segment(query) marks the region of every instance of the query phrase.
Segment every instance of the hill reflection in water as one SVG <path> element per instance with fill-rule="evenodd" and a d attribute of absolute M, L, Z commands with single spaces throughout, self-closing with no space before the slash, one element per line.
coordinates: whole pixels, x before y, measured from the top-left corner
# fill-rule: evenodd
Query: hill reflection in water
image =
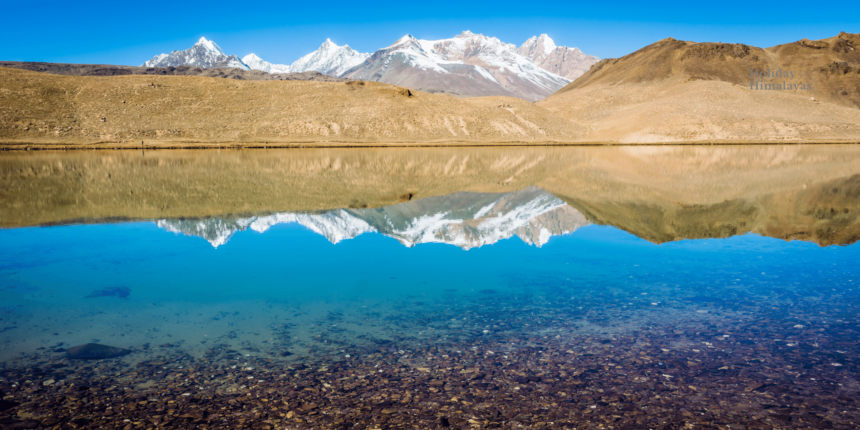
<path fill-rule="evenodd" d="M 435 215 L 431 209 L 414 205 L 452 205 L 451 210 L 467 210 L 443 198 L 524 192 L 536 186 L 580 213 L 586 222 L 617 227 L 657 244 L 682 239 L 726 237 L 750 232 L 782 239 L 800 239 L 824 245 L 855 243 L 860 237 L 860 148 L 850 145 L 790 146 L 652 147 L 351 149 L 316 150 L 93 152 L 9 154 L 0 155 L 0 176 L 5 186 L 0 204 L 0 227 L 131 220 L 221 219 L 225 229 L 243 229 L 242 222 L 280 222 L 342 209 L 341 215 L 357 216 L 375 230 L 390 233 L 408 245 L 425 240 L 407 230 L 407 224 L 390 226 L 372 210 L 381 207 L 388 218 L 417 221 L 415 214 Z M 458 232 L 451 220 L 467 218 L 452 212 L 446 223 L 448 232 L 435 231 L 432 237 L 462 236 L 466 247 L 478 237 L 477 224 L 463 223 Z M 539 233 L 515 233 L 537 244 Z M 263 218 L 286 213 L 281 221 Z M 199 234 L 212 235 L 208 226 Z"/>

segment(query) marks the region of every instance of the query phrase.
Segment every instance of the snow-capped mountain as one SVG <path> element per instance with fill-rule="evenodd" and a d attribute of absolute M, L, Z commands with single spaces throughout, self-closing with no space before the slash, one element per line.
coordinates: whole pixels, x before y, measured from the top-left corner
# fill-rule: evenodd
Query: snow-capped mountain
<path fill-rule="evenodd" d="M 520 46 L 517 51 L 521 55 L 529 59 L 535 64 L 546 70 L 569 79 L 574 80 L 586 72 L 591 66 L 599 61 L 597 57 L 585 54 L 579 49 L 575 47 L 571 48 L 564 46 L 556 46 L 553 40 L 545 34 L 538 36 L 533 36 Z"/>
<path fill-rule="evenodd" d="M 212 41 L 208 40 L 204 37 L 201 37 L 196 44 L 187 50 L 179 51 L 174 51 L 169 54 L 159 54 L 143 64 L 143 67 L 176 67 L 185 65 L 206 68 L 238 68 L 246 70 L 250 68 L 245 64 L 235 55 L 226 55 L 220 47 Z"/>
<path fill-rule="evenodd" d="M 361 53 L 354 50 L 347 45 L 339 46 L 333 43 L 330 39 L 326 39 L 326 41 L 315 51 L 301 57 L 290 66 L 290 71 L 295 73 L 309 71 L 315 71 L 333 76 L 339 76 L 348 70 L 365 61 L 371 55 L 368 53 Z"/>
<path fill-rule="evenodd" d="M 568 84 L 570 80 L 539 67 L 529 59 L 519 54 L 516 45 L 503 43 L 499 39 L 465 31 L 453 38 L 438 40 L 421 40 L 407 34 L 390 46 L 377 51 L 363 63 L 344 73 L 342 77 L 383 82 L 412 88 L 441 90 L 467 96 L 486 96 L 493 95 L 514 96 L 534 101 L 542 99 Z"/>
<path fill-rule="evenodd" d="M 500 194 L 460 192 L 446 196 L 431 197 L 377 209 L 339 209 L 320 214 L 284 213 L 255 217 L 228 218 L 210 218 L 198 220 L 157 220 L 157 226 L 172 232 L 204 238 L 215 247 L 225 244 L 235 232 L 249 229 L 262 233 L 275 224 L 297 223 L 325 237 L 334 244 L 367 232 L 377 232 L 393 238 L 410 247 L 420 243 L 447 243 L 466 249 L 492 244 L 515 235 L 528 244 L 541 247 L 554 235 L 568 234 L 589 223 L 581 213 L 554 196 L 536 187 L 530 187 L 516 192 Z"/>
<path fill-rule="evenodd" d="M 251 53 L 242 58 L 241 61 L 249 67 L 250 69 L 263 71 L 269 73 L 290 73 L 290 65 L 274 64 L 263 60 L 255 54 Z"/>

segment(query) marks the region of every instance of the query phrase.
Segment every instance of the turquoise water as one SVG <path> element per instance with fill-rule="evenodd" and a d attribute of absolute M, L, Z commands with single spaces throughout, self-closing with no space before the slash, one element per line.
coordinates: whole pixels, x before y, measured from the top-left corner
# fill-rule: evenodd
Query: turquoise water
<path fill-rule="evenodd" d="M 249 230 L 235 233 L 226 244 L 214 247 L 201 238 L 166 231 L 150 221 L 0 230 L 0 277 L 2 358 L 7 361 L 62 342 L 68 346 L 97 341 L 124 348 L 139 349 L 145 344 L 179 343 L 191 354 L 202 354 L 208 343 L 231 339 L 273 355 L 280 350 L 306 354 L 314 337 L 322 333 L 337 337 L 339 345 L 358 346 L 371 341 L 399 338 L 403 342 L 426 342 L 449 335 L 439 330 L 426 331 L 413 321 L 419 319 L 447 321 L 450 313 L 476 306 L 503 312 L 525 302 L 555 311 L 574 310 L 569 320 L 537 328 L 522 320 L 502 328 L 506 332 L 552 330 L 621 333 L 635 326 L 663 324 L 670 320 L 705 323 L 716 314 L 699 311 L 716 301 L 722 304 L 721 313 L 732 314 L 734 301 L 802 307 L 805 299 L 858 301 L 860 245 L 823 247 L 803 241 L 786 241 L 750 234 L 722 239 L 684 240 L 656 245 L 610 226 L 589 225 L 567 234 L 553 236 L 540 248 L 515 237 L 467 250 L 446 243 L 426 243 L 408 247 L 382 233 L 370 232 L 333 244 L 324 237 L 296 223 L 278 224 L 263 233 Z M 128 297 L 86 297 L 95 291 L 117 287 L 129 288 Z M 610 305 L 618 314 L 592 311 L 593 322 L 579 304 Z M 478 324 L 467 336 L 482 336 L 503 330 Z M 290 325 L 290 337 L 272 327 Z"/>

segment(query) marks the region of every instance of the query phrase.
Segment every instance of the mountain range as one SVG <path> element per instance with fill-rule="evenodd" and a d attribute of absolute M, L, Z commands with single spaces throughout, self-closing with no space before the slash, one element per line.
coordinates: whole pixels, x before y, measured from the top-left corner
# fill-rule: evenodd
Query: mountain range
<path fill-rule="evenodd" d="M 357 52 L 347 45 L 339 46 L 328 39 L 315 51 L 300 58 L 290 65 L 271 63 L 252 53 L 240 59 L 234 55 L 226 55 L 222 49 L 212 41 L 202 38 L 193 46 L 186 50 L 157 55 L 145 63 L 144 67 L 175 67 L 184 65 L 208 68 L 234 68 L 259 70 L 270 73 L 289 73 L 316 71 L 336 77 L 388 83 L 431 92 L 441 92 L 463 96 L 512 96 L 534 101 L 542 99 L 560 89 L 582 74 L 600 59 L 583 53 L 578 48 L 558 47 L 546 34 L 530 38 L 520 47 L 505 43 L 495 38 L 465 31 L 453 38 L 437 40 L 421 40 L 407 34 L 394 43 L 371 54 Z"/>
<path fill-rule="evenodd" d="M 417 89 L 436 89 L 464 96 L 513 96 L 532 101 L 543 99 L 568 84 L 570 80 L 541 68 L 529 59 L 519 54 L 516 46 L 504 43 L 497 39 L 466 31 L 453 38 L 432 41 L 417 39 L 410 35 L 406 35 L 393 44 L 377 51 L 365 61 L 341 75 L 346 78 L 376 81 Z"/>
<path fill-rule="evenodd" d="M 297 223 L 324 237 L 333 244 L 370 232 L 377 232 L 396 239 L 405 246 L 411 247 L 421 243 L 444 243 L 454 245 L 466 250 L 498 242 L 516 235 L 527 244 L 542 247 L 552 236 L 568 234 L 589 223 L 581 213 L 553 195 L 537 187 L 529 187 L 521 190 L 503 194 L 460 192 L 444 196 L 423 198 L 391 206 L 372 209 L 340 209 L 319 213 L 297 213 L 287 212 L 261 216 L 241 217 L 220 217 L 192 220 L 158 220 L 157 225 L 167 231 L 204 238 L 216 248 L 227 243 L 234 233 L 250 229 L 261 233 L 278 224 Z"/>
<path fill-rule="evenodd" d="M 638 143 L 856 143 L 860 132 L 860 34 L 841 33 L 828 39 L 800 41 L 764 48 L 735 43 L 685 41 L 666 38 L 620 58 L 602 60 L 562 89 L 535 103 L 527 102 L 542 95 L 534 93 L 557 74 L 525 66 L 515 71 L 511 65 L 489 66 L 496 60 L 552 62 L 554 57 L 574 55 L 536 37 L 510 54 L 511 47 L 479 35 L 465 34 L 441 41 L 424 41 L 408 36 L 345 72 L 343 76 L 370 75 L 361 79 L 384 80 L 409 77 L 399 86 L 374 81 L 325 77 L 338 82 L 301 82 L 309 77 L 234 68 L 198 69 L 234 79 L 196 79 L 162 75 L 199 75 L 193 66 L 135 68 L 31 63 L 0 67 L 0 143 L 19 148 L 51 148 L 97 144 L 106 147 L 150 147 L 284 146 L 457 144 Z M 481 88 L 482 94 L 518 92 L 519 97 L 454 97 L 409 88 L 433 89 L 433 79 L 443 84 L 463 82 L 471 89 Z M 210 65 L 234 61 L 204 40 L 196 50 Z M 189 58 L 190 52 L 158 56 L 153 62 Z M 93 79 L 81 74 L 104 75 L 151 75 Z"/>

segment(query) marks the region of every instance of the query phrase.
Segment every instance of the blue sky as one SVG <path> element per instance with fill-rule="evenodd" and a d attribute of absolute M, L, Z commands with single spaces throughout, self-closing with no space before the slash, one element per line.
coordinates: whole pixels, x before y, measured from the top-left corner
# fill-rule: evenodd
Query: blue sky
<path fill-rule="evenodd" d="M 201 35 L 213 40 L 229 54 L 243 56 L 253 51 L 267 61 L 289 63 L 315 49 L 328 37 L 338 44 L 348 44 L 361 52 L 370 52 L 390 44 L 406 33 L 425 39 L 450 37 L 467 29 L 519 45 L 530 36 L 546 32 L 560 45 L 577 46 L 587 53 L 605 58 L 622 56 L 665 37 L 698 41 L 738 42 L 765 47 L 806 38 L 817 39 L 835 36 L 839 31 L 860 32 L 860 19 L 853 13 L 819 12 L 813 3 L 793 1 L 767 2 L 708 2 L 670 1 L 657 4 L 628 1 L 605 2 L 545 1 L 532 3 L 522 1 L 470 2 L 445 0 L 429 2 L 259 1 L 245 3 L 238 1 L 185 2 L 156 0 L 144 2 L 83 2 L 35 1 L 11 2 L 4 6 L 4 24 L 0 28 L 0 60 L 119 64 L 138 65 L 156 54 L 190 47 Z"/>

